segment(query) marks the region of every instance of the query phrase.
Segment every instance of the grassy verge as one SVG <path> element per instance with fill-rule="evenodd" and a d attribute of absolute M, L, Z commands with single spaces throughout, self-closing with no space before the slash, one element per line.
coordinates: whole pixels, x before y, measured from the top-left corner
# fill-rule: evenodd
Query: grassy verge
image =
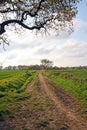
<path fill-rule="evenodd" d="M 28 72 L 24 71 L 4 71 L 2 72 L 1 70 L 0 77 L 1 75 L 0 80 L 1 78 L 0 83 L 0 121 L 3 121 L 4 119 L 4 117 L 9 116 L 11 116 L 13 113 L 11 108 L 10 110 L 10 106 L 14 106 L 14 108 L 17 107 L 20 102 L 26 99 L 29 99 L 31 97 L 31 93 L 25 91 L 27 84 L 31 82 L 34 78 L 36 74 L 36 71 L 26 71 Z M 6 77 L 5 75 L 6 72 Z"/>
<path fill-rule="evenodd" d="M 78 102 L 79 102 L 81 106 L 80 105 L 80 109 L 82 109 L 85 116 L 87 117 L 87 76 L 86 78 L 87 74 L 87 69 L 83 69 L 81 70 L 77 69 L 73 70 L 75 69 L 70 70 L 72 69 L 68 70 L 61 70 L 57 71 L 59 70 L 53 71 L 55 70 L 51 71 L 48 71 L 44 73 L 44 74 L 50 78 L 63 89 L 71 95 L 76 98 Z"/>

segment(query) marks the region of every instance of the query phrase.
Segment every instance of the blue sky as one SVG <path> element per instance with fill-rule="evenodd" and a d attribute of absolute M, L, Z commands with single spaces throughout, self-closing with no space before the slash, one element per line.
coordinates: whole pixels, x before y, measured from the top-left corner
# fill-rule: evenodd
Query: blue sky
<path fill-rule="evenodd" d="M 78 11 L 79 9 L 77 16 L 74 21 L 74 32 L 70 35 L 52 36 L 43 36 L 37 35 L 39 36 L 33 35 L 35 34 L 30 31 L 26 31 L 20 35 L 19 34 L 15 34 L 13 31 L 9 32 L 9 34 L 10 46 L 6 46 L 6 50 L 5 52 L 2 48 L 2 46 L 0 46 L 0 64 L 4 65 L 3 66 L 24 64 L 28 65 L 35 64 L 40 64 L 40 60 L 45 58 L 53 61 L 54 65 L 61 66 L 74 66 L 87 65 L 87 0 L 84 0 L 78 4 Z"/>
<path fill-rule="evenodd" d="M 76 17 L 76 18 L 80 23 L 81 24 L 83 25 L 80 25 L 80 28 L 74 32 L 71 36 L 71 37 L 76 39 L 81 40 L 87 41 L 86 33 L 87 31 L 87 14 L 86 16 L 87 10 L 87 0 L 84 0 L 78 4 L 78 11 L 79 9 L 78 14 Z"/>

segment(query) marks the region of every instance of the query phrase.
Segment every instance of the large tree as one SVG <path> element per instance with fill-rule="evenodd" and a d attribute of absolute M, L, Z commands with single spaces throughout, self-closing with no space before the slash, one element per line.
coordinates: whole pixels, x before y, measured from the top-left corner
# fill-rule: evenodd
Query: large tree
<path fill-rule="evenodd" d="M 77 11 L 77 3 L 81 0 L 0 0 L 0 35 L 4 34 L 6 31 L 6 26 L 11 25 L 17 25 L 17 24 L 25 28 L 30 30 L 34 30 L 35 29 L 40 31 L 41 30 L 47 31 L 48 29 L 48 33 L 51 29 L 53 32 L 53 30 L 57 33 L 58 33 L 62 30 L 72 31 L 72 20 L 74 16 L 75 18 Z M 3 39 L 3 37 L 1 37 L 2 42 L 3 40 L 5 41 L 7 41 Z"/>

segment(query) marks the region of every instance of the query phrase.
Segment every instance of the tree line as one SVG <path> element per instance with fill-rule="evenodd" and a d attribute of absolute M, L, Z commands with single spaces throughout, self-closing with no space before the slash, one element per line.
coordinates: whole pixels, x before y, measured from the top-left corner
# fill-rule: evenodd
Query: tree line
<path fill-rule="evenodd" d="M 12 66 L 8 66 L 3 69 L 9 70 L 35 70 L 48 69 L 52 69 L 53 67 L 53 61 L 47 59 L 43 59 L 42 58 L 41 63 L 39 66 L 38 64 L 34 65 L 24 65 Z M 4 66 L 0 66 L 0 70 L 4 68 L 2 67 Z"/>

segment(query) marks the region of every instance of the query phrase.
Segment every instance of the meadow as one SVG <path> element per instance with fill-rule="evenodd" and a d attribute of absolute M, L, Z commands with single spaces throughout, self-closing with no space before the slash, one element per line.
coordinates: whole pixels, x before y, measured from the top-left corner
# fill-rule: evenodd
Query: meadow
<path fill-rule="evenodd" d="M 17 110 L 20 106 L 20 102 L 24 101 L 28 99 L 30 100 L 31 96 L 32 96 L 31 92 L 26 91 L 27 85 L 33 81 L 34 83 L 36 79 L 37 79 L 39 71 L 31 70 L 26 71 L 22 70 L 0 70 L 0 121 L 3 121 L 4 119 L 4 117 L 8 116 L 12 118 L 14 114 L 15 109 Z M 87 69 L 60 69 L 58 70 L 49 70 L 43 71 L 44 75 L 45 75 L 49 78 L 61 88 L 68 93 L 73 97 L 74 97 L 77 102 L 77 106 L 79 109 L 79 111 L 83 111 L 82 112 L 86 117 L 87 115 Z"/>
<path fill-rule="evenodd" d="M 73 69 L 69 69 L 47 70 L 38 70 L 40 71 L 34 70 L 0 70 L 0 129 L 7 130 L 27 130 L 31 129 L 36 130 L 57 130 L 59 127 L 59 130 L 63 130 L 64 129 L 68 130 L 68 128 L 71 130 L 83 129 L 84 130 L 87 128 L 86 126 L 87 112 L 87 69 Z"/>
<path fill-rule="evenodd" d="M 45 72 L 46 77 L 47 76 L 61 88 L 72 96 L 76 99 L 78 103 L 77 105 L 84 115 L 87 116 L 87 69 L 61 69 L 59 70 L 53 70 Z"/>
<path fill-rule="evenodd" d="M 0 121 L 4 120 L 4 116 L 8 115 L 11 116 L 12 116 L 12 112 L 10 108 L 10 106 L 14 106 L 14 109 L 20 102 L 20 100 L 25 100 L 25 99 L 30 97 L 32 95 L 24 90 L 26 89 L 28 83 L 29 83 L 33 80 L 34 80 L 35 75 L 36 77 L 36 71 L 32 71 L 16 70 L 0 70 Z"/>

